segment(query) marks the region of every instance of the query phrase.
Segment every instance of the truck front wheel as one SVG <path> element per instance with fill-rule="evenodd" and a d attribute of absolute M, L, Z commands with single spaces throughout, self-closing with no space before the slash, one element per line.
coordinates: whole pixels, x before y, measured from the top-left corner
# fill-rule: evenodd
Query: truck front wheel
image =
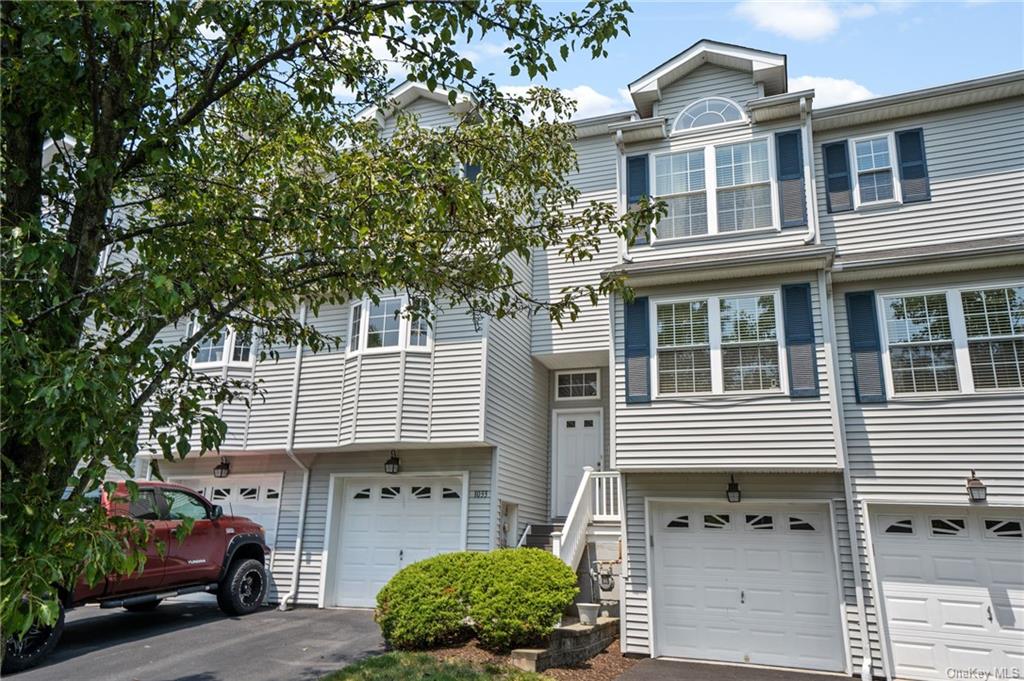
<path fill-rule="evenodd" d="M 230 615 L 242 615 L 254 612 L 261 606 L 267 591 L 267 577 L 264 565 L 256 559 L 239 559 L 232 563 L 218 587 L 217 596 L 218 603 L 222 611 Z"/>
<path fill-rule="evenodd" d="M 65 610 L 61 604 L 57 620 L 52 627 L 33 626 L 22 638 L 9 638 L 4 641 L 4 651 L 1 671 L 5 674 L 17 672 L 35 666 L 55 648 L 63 632 L 65 621 Z"/>

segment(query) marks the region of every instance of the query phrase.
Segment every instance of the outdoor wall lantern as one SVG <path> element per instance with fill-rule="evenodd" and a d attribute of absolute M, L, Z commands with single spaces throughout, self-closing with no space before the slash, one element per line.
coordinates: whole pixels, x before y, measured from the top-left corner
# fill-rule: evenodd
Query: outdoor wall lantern
<path fill-rule="evenodd" d="M 397 456 L 395 450 L 390 450 L 390 458 L 385 463 L 384 467 L 387 474 L 397 474 L 400 469 L 400 460 Z"/>
<path fill-rule="evenodd" d="M 986 500 L 987 496 L 987 489 L 983 482 L 976 477 L 974 470 L 971 470 L 971 475 L 966 482 L 966 488 L 970 501 L 975 502 L 981 502 Z"/>
<path fill-rule="evenodd" d="M 727 500 L 731 503 L 737 503 L 741 501 L 741 492 L 738 483 L 735 482 L 734 476 L 730 475 L 730 482 L 727 488 L 727 494 L 726 492 Z"/>
<path fill-rule="evenodd" d="M 221 457 L 221 462 L 215 466 L 213 472 L 215 478 L 227 478 L 230 472 L 230 464 L 226 457 Z"/>

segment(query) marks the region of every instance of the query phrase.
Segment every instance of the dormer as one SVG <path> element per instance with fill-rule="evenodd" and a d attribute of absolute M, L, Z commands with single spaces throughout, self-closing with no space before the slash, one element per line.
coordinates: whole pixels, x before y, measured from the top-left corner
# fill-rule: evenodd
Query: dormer
<path fill-rule="evenodd" d="M 672 86 L 685 77 L 693 93 L 703 89 L 707 93 L 697 97 L 691 96 L 687 106 L 697 103 L 701 99 L 708 98 L 707 106 L 701 106 L 702 111 L 691 112 L 697 119 L 701 113 L 707 113 L 706 120 L 714 113 L 724 113 L 722 104 L 729 103 L 742 108 L 748 100 L 786 93 L 787 87 L 787 68 L 785 55 L 704 39 L 636 80 L 629 85 L 629 91 L 640 117 L 665 116 L 670 113 L 665 106 L 658 106 L 674 94 L 677 100 L 680 93 L 670 93 Z M 699 69 L 703 78 L 695 78 L 691 75 Z M 736 114 L 729 107 L 725 107 L 730 118 Z M 676 126 L 676 121 L 672 120 L 669 125 Z M 720 91 L 714 92 L 716 85 Z"/>

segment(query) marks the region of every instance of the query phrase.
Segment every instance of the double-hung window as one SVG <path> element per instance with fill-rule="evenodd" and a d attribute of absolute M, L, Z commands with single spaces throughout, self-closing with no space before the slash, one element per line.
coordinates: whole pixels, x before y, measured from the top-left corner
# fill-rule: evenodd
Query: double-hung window
<path fill-rule="evenodd" d="M 666 201 L 668 213 L 658 224 L 658 237 L 662 239 L 672 239 L 689 236 L 704 235 L 708 233 L 708 215 L 707 194 L 705 190 L 705 157 L 703 149 L 695 150 L 657 156 L 655 162 L 655 192 L 657 197 Z"/>
<path fill-rule="evenodd" d="M 402 313 L 408 303 L 404 296 L 381 297 L 377 303 L 368 298 L 354 303 L 351 308 L 348 348 L 351 353 L 362 351 L 372 352 L 408 349 L 427 350 L 430 344 L 430 326 L 427 320 L 422 318 L 413 320 Z"/>
<path fill-rule="evenodd" d="M 881 296 L 881 311 L 888 358 L 888 375 L 893 395 L 939 394 L 953 392 L 979 392 L 997 390 L 1014 390 L 1024 388 L 1024 283 L 1005 286 L 975 287 Z"/>
<path fill-rule="evenodd" d="M 897 193 L 898 189 L 894 180 L 894 161 L 892 135 L 888 134 L 853 140 L 853 148 L 857 204 L 862 205 L 888 202 L 898 200 Z"/>
<path fill-rule="evenodd" d="M 665 394 L 710 392 L 712 388 L 708 304 L 708 300 L 698 300 L 657 304 L 656 321 L 656 336 L 658 379 L 658 392 Z"/>
<path fill-rule="evenodd" d="M 724 388 L 725 392 L 778 390 L 781 386 L 780 377 L 778 335 L 775 297 L 769 293 L 765 295 L 722 298 L 720 304 L 721 329 L 722 333 L 721 348 Z"/>
<path fill-rule="evenodd" d="M 762 139 L 748 142 L 716 147 L 716 163 L 718 232 L 730 232 L 772 227 L 773 223 L 772 198 L 768 140 Z"/>
<path fill-rule="evenodd" d="M 653 312 L 654 363 L 656 368 L 656 391 L 659 396 L 711 393 L 717 394 L 763 392 L 778 392 L 783 390 L 784 373 L 781 369 L 780 326 L 777 292 L 712 297 L 698 299 L 655 301 Z"/>

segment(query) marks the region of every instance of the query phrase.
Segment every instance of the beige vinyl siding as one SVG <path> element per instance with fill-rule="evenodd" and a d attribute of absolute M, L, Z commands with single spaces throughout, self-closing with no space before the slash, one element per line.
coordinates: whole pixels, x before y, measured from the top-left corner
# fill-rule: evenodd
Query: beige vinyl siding
<path fill-rule="evenodd" d="M 782 250 L 803 245 L 807 234 L 807 226 L 798 226 L 779 230 L 766 228 L 758 230 L 731 232 L 658 241 L 657 234 L 650 245 L 634 246 L 627 251 L 635 263 L 710 254 L 733 255 L 749 251 L 772 249 Z M 796 118 L 767 125 L 748 126 L 743 124 L 695 131 L 656 142 L 631 145 L 624 151 L 627 156 L 646 153 L 652 157 L 650 168 L 650 183 L 653 192 L 655 184 L 653 156 L 689 150 L 702 149 L 708 145 L 719 146 L 749 141 L 753 139 L 769 138 L 769 155 L 773 179 L 775 179 L 774 136 L 776 132 L 796 130 L 801 126 Z M 778 205 L 777 186 L 773 185 L 771 189 L 773 204 L 773 222 L 781 227 Z M 717 170 L 714 166 L 705 168 L 705 181 Z"/>
<path fill-rule="evenodd" d="M 654 105 L 653 117 L 666 117 L 669 130 L 679 113 L 691 103 L 707 97 L 722 97 L 731 99 L 743 107 L 749 101 L 763 96 L 762 86 L 754 82 L 751 73 L 727 68 L 714 64 L 704 64 L 663 89 L 661 100 Z"/>
<path fill-rule="evenodd" d="M 822 243 L 836 246 L 841 256 L 855 252 L 918 246 L 992 237 L 1020 235 L 1024 229 L 1024 201 L 1020 198 L 1024 181 L 1024 98 L 1015 98 L 984 105 L 946 111 L 925 116 L 814 134 L 816 181 Z M 821 150 L 823 143 L 917 127 L 922 127 L 932 196 L 930 201 L 859 211 L 830 214 L 827 209 Z"/>
<path fill-rule="evenodd" d="M 535 295 L 542 300 L 556 299 L 565 287 L 582 284 L 597 284 L 600 280 L 600 272 L 615 265 L 618 257 L 618 237 L 609 229 L 602 231 L 599 249 L 591 260 L 579 262 L 568 262 L 559 254 L 560 244 L 533 254 L 533 284 Z M 542 312 L 533 317 L 533 354 L 542 355 L 564 352 L 607 350 L 607 299 L 602 297 L 595 306 L 588 300 L 581 301 L 581 312 L 575 321 L 564 320 L 561 328 Z M 577 205 L 569 213 L 578 215 L 595 203 L 618 204 L 617 174 L 618 152 L 612 134 L 581 138 L 574 145 L 577 155 L 578 171 L 566 179 L 581 192 Z"/>
<path fill-rule="evenodd" d="M 648 537 L 645 514 L 646 497 L 704 499 L 723 501 L 729 480 L 728 473 L 692 473 L 688 474 L 652 473 L 625 473 L 623 477 L 626 519 L 624 602 L 624 619 L 623 653 L 651 654 L 650 641 L 650 605 L 648 597 L 649 584 L 647 559 Z M 784 474 L 740 473 L 736 478 L 742 488 L 743 502 L 737 508 L 742 509 L 744 503 L 759 500 L 819 500 L 824 503 L 842 495 L 842 476 L 838 473 Z M 847 596 L 847 615 L 856 616 L 855 604 L 851 610 Z M 834 528 L 834 537 L 843 538 L 842 534 Z"/>
<path fill-rule="evenodd" d="M 639 290 L 638 295 L 725 295 L 777 289 L 784 283 L 811 283 L 820 397 L 791 397 L 787 394 L 745 394 L 702 395 L 653 399 L 650 403 L 625 404 L 623 306 L 618 302 L 615 312 L 615 391 L 616 465 L 622 469 L 748 468 L 834 468 L 838 465 L 829 399 L 830 389 L 822 334 L 820 300 L 816 274 L 807 273 L 781 279 L 767 278 L 689 285 L 685 287 Z M 787 372 L 784 349 L 780 350 L 780 372 Z M 777 331 L 784 339 L 784 327 Z"/>
<path fill-rule="evenodd" d="M 300 566 L 299 604 L 318 605 L 322 562 L 326 545 L 326 533 L 330 474 L 335 473 L 382 473 L 386 452 L 347 452 L 303 457 L 306 464 L 312 466 Z M 487 449 L 455 449 L 430 451 L 402 452 L 402 472 L 469 471 L 469 483 L 467 549 L 487 551 L 490 547 L 491 504 L 486 494 L 479 499 L 477 493 L 491 490 L 491 452 Z M 272 555 L 272 574 L 269 600 L 274 603 L 290 590 L 302 487 L 303 474 L 287 457 L 279 455 L 243 455 L 232 458 L 232 474 L 284 472 L 284 487 L 282 492 L 276 540 Z M 192 457 L 178 464 L 161 464 L 164 476 L 209 475 L 216 460 L 212 455 L 205 458 Z"/>

